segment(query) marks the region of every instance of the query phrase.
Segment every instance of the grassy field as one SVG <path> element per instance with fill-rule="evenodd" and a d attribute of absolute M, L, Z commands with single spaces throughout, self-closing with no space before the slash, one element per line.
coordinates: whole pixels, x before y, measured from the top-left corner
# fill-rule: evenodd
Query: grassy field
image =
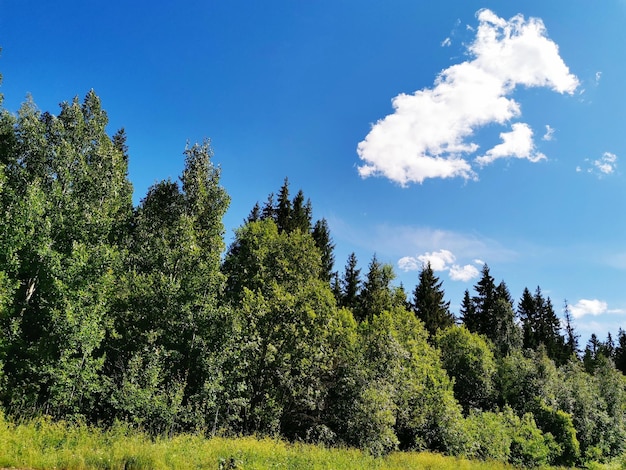
<path fill-rule="evenodd" d="M 290 444 L 277 440 L 246 437 L 230 439 L 220 438 L 206 439 L 198 436 L 184 435 L 171 438 L 151 439 L 145 435 L 122 426 L 106 431 L 102 431 L 80 425 L 69 425 L 41 419 L 18 425 L 8 423 L 0 414 L 0 468 L 39 469 L 118 469 L 122 470 L 139 469 L 153 470 L 162 469 L 361 469 L 507 469 L 514 468 L 498 463 L 476 462 L 428 453 L 393 453 L 383 458 L 374 458 L 355 449 L 330 449 L 312 445 Z"/>

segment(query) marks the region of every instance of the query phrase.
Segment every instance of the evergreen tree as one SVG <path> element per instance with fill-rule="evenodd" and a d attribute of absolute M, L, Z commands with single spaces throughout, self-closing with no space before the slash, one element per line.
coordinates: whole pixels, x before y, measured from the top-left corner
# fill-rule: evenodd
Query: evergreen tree
<path fill-rule="evenodd" d="M 619 328 L 617 339 L 617 344 L 615 350 L 615 358 L 614 360 L 616 368 L 626 375 L 626 332 L 621 328 Z"/>
<path fill-rule="evenodd" d="M 524 347 L 536 350 L 540 345 L 544 345 L 548 356 L 559 363 L 570 358 L 564 358 L 565 340 L 560 333 L 560 322 L 554 311 L 550 298 L 544 298 L 539 285 L 533 297 L 526 287 L 518 306 L 518 312 L 521 319 L 524 338 Z"/>
<path fill-rule="evenodd" d="M 393 303 L 393 298 L 390 284 L 394 277 L 393 268 L 389 265 L 380 263 L 375 253 L 370 263 L 367 276 L 360 293 L 359 298 L 358 307 L 355 313 L 355 318 L 360 321 L 370 319 L 375 315 L 379 314 L 386 310 L 390 309 Z"/>
<path fill-rule="evenodd" d="M 305 201 L 303 191 L 300 189 L 292 201 L 292 208 L 289 225 L 289 231 L 299 229 L 304 233 L 311 232 L 311 208 L 310 201 Z"/>
<path fill-rule="evenodd" d="M 261 219 L 269 219 L 276 220 L 276 209 L 274 199 L 274 193 L 270 193 L 268 196 L 266 201 L 262 208 L 261 213 Z"/>
<path fill-rule="evenodd" d="M 539 342 L 535 329 L 538 322 L 538 314 L 535 299 L 527 287 L 526 287 L 518 304 L 518 314 L 521 320 L 523 335 L 523 347 L 526 349 L 537 349 Z"/>
<path fill-rule="evenodd" d="M 288 178 L 285 178 L 282 186 L 279 191 L 276 210 L 276 223 L 279 231 L 290 231 L 291 227 L 292 208 L 291 201 L 289 198 L 289 185 Z"/>
<path fill-rule="evenodd" d="M 342 292 L 340 305 L 350 309 L 354 312 L 358 306 L 358 301 L 361 289 L 361 281 L 360 277 L 361 269 L 357 268 L 358 262 L 355 253 L 353 252 L 349 255 L 343 276 L 341 280 L 341 287 Z"/>
<path fill-rule="evenodd" d="M 566 335 L 565 348 L 564 350 L 567 357 L 563 359 L 566 360 L 574 356 L 578 357 L 579 351 L 579 335 L 575 331 L 573 324 L 573 320 L 568 304 L 567 299 L 564 302 L 565 330 Z"/>
<path fill-rule="evenodd" d="M 462 322 L 465 326 L 470 332 L 478 332 L 478 322 L 477 313 L 473 303 L 470 295 L 469 290 L 465 289 L 464 296 L 461 305 L 460 312 L 459 316 Z"/>
<path fill-rule="evenodd" d="M 262 216 L 261 208 L 258 202 L 256 202 L 245 221 L 246 223 L 261 220 Z"/>
<path fill-rule="evenodd" d="M 476 321 L 475 330 L 470 329 L 469 325 L 466 325 L 470 331 L 489 336 L 493 335 L 494 313 L 494 308 L 496 300 L 496 288 L 494 280 L 490 273 L 488 265 L 484 264 L 482 270 L 481 278 L 474 287 L 476 294 L 472 299 L 472 301 L 476 315 Z"/>
<path fill-rule="evenodd" d="M 429 262 L 421 268 L 419 275 L 419 282 L 413 292 L 413 296 L 411 304 L 411 308 L 414 313 L 424 324 L 428 332 L 433 335 L 440 329 L 444 329 L 454 324 L 454 317 L 450 312 L 449 308 L 450 302 L 444 301 L 444 292 L 442 288 L 442 281 L 435 275 Z"/>
<path fill-rule="evenodd" d="M 334 261 L 334 256 L 333 251 L 335 246 L 331 239 L 330 232 L 326 219 L 319 219 L 316 223 L 313 229 L 312 234 L 315 243 L 321 254 L 322 275 L 322 279 L 329 282 L 333 273 Z"/>

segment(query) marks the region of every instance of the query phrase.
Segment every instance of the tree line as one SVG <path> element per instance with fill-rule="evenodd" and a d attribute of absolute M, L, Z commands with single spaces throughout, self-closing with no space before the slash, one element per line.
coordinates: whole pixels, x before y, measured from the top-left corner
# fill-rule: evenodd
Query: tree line
<path fill-rule="evenodd" d="M 569 313 L 563 329 L 549 297 L 525 289 L 516 305 L 505 283 L 496 284 L 486 264 L 472 294 L 467 290 L 458 317 L 451 312 L 441 281 L 428 264 L 422 267 L 412 294 L 395 285 L 393 268 L 373 256 L 363 276 L 353 253 L 341 273 L 334 268 L 334 245 L 326 220 L 314 221 L 312 205 L 301 190 L 291 197 L 288 180 L 262 204 L 256 204 L 226 247 L 222 220 L 231 198 L 223 188 L 209 141 L 184 148 L 185 166 L 179 179 L 156 182 L 137 206 L 133 206 L 125 132 L 107 135 L 108 118 L 93 90 L 84 99 L 61 103 L 59 113 L 41 112 L 29 98 L 15 114 L 0 108 L 0 407 L 8 416 L 19 419 L 45 414 L 57 419 L 78 420 L 105 427 L 121 420 L 151 433 L 260 434 L 325 444 L 355 446 L 379 455 L 394 449 L 422 449 L 531 466 L 545 464 L 573 465 L 622 455 L 626 440 L 625 392 L 626 334 L 620 329 L 617 343 L 592 338 L 582 355 Z"/>

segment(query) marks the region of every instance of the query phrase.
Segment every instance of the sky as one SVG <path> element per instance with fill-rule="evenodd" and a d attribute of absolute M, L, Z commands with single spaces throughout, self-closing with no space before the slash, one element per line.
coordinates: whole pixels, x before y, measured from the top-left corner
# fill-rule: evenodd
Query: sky
<path fill-rule="evenodd" d="M 130 156 L 129 172 L 137 205 L 152 184 L 167 178 L 177 179 L 183 169 L 185 144 L 210 139 L 231 203 L 225 218 L 227 244 L 257 201 L 261 203 L 288 178 L 293 196 L 300 188 L 312 202 L 315 219 L 327 219 L 335 245 L 336 269 L 342 272 L 349 254 L 355 252 L 364 275 L 373 256 L 394 266 L 397 284 L 412 292 L 422 264 L 429 261 L 441 280 L 453 313 L 457 313 L 465 289 L 472 291 L 485 262 L 497 282 L 504 280 L 517 301 L 526 287 L 550 297 L 559 316 L 566 299 L 583 347 L 593 332 L 602 339 L 626 325 L 626 96 L 623 83 L 626 72 L 626 0 L 474 1 L 354 0 L 182 1 L 0 1 L 0 68 L 5 109 L 16 112 L 29 93 L 42 111 L 58 112 L 60 103 L 96 90 L 109 117 L 109 133 L 125 127 Z"/>

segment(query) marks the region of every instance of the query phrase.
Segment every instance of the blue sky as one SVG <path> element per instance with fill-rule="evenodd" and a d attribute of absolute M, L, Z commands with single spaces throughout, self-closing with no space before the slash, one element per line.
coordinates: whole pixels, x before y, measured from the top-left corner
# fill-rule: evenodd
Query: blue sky
<path fill-rule="evenodd" d="M 210 138 L 232 203 L 225 219 L 227 243 L 257 200 L 261 202 L 288 177 L 293 194 L 301 188 L 312 201 L 315 218 L 327 218 L 336 244 L 336 266 L 341 271 L 349 254 L 354 250 L 364 273 L 373 254 L 394 266 L 398 280 L 412 291 L 422 262 L 430 259 L 456 312 L 464 290 L 473 286 L 484 261 L 497 281 L 504 280 L 517 300 L 525 287 L 541 286 L 560 312 L 564 299 L 569 301 L 583 345 L 593 331 L 602 338 L 626 324 L 626 187 L 623 160 L 626 154 L 624 77 L 626 73 L 626 1 L 442 1 L 438 2 L 347 0 L 304 2 L 290 0 L 157 2 L 0 0 L 0 69 L 6 109 L 16 111 L 29 92 L 41 110 L 58 111 L 58 103 L 95 89 L 110 117 L 110 131 L 126 128 L 130 150 L 130 173 L 137 203 L 154 182 L 181 174 L 185 143 Z"/>

